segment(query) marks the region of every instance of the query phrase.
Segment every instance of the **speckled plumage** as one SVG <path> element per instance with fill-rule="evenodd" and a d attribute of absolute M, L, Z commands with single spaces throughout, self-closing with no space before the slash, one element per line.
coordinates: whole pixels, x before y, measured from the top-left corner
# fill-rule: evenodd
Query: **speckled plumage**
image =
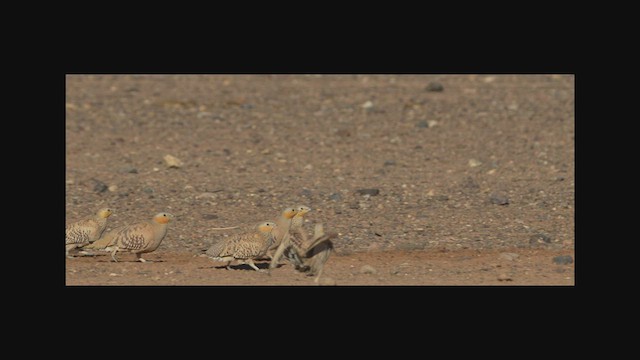
<path fill-rule="evenodd" d="M 166 235 L 169 221 L 173 218 L 173 215 L 166 213 L 159 213 L 154 216 L 152 220 L 124 226 L 114 229 L 104 235 L 104 246 L 112 248 L 112 257 L 114 261 L 118 261 L 115 256 L 120 251 L 129 251 L 135 254 L 138 261 L 145 262 L 146 260 L 141 257 L 141 254 L 151 252 L 156 250 Z"/>
<path fill-rule="evenodd" d="M 214 244 L 206 251 L 206 255 L 217 261 L 227 262 L 226 267 L 230 270 L 230 265 L 233 260 L 238 260 L 239 262 L 247 264 L 257 271 L 261 271 L 253 264 L 253 259 L 264 256 L 274 240 L 274 236 L 273 232 L 277 227 L 276 223 L 271 221 L 265 221 L 257 225 L 252 232 L 237 235 L 221 240 Z"/>
<path fill-rule="evenodd" d="M 297 255 L 286 250 L 292 245 L 292 242 L 301 241 L 306 241 L 306 235 L 303 228 L 304 220 L 304 216 L 311 210 L 309 207 L 302 205 L 298 205 L 293 207 L 297 211 L 291 220 L 291 222 L 288 231 L 282 239 L 274 255 L 271 260 L 270 269 L 275 268 L 283 254 L 287 253 L 285 256 L 289 261 L 295 264 L 301 262 L 301 260 L 293 258 Z"/>
<path fill-rule="evenodd" d="M 108 217 L 113 213 L 113 210 L 109 208 L 104 208 L 97 211 L 94 215 L 70 224 L 66 226 L 66 236 L 65 245 L 66 255 L 68 256 L 69 251 L 77 247 L 82 247 L 90 244 L 98 240 L 103 233 L 106 227 Z"/>
<path fill-rule="evenodd" d="M 284 250 L 282 252 L 287 259 L 292 263 L 297 271 L 304 272 L 311 276 L 316 275 L 315 282 L 318 282 L 323 270 L 325 264 L 334 248 L 331 239 L 337 237 L 337 233 L 333 232 L 328 234 L 324 233 L 322 224 L 316 224 L 313 237 L 310 242 L 306 233 L 303 229 L 291 230 L 283 240 L 282 245 Z M 272 261 L 270 265 L 270 269 L 274 268 L 277 263 Z"/>

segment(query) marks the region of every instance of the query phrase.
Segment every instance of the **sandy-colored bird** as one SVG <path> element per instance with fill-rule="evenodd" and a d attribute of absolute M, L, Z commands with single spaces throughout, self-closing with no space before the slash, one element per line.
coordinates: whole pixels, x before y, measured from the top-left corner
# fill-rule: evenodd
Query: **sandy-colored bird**
<path fill-rule="evenodd" d="M 256 266 L 253 260 L 265 255 L 268 249 L 274 240 L 274 232 L 279 226 L 273 221 L 264 221 L 255 226 L 255 230 L 251 232 L 237 235 L 221 240 L 214 244 L 206 251 L 206 255 L 216 261 L 226 262 L 226 268 L 230 269 L 231 262 L 235 260 L 242 264 L 247 264 L 257 271 L 263 271 Z"/>
<path fill-rule="evenodd" d="M 273 251 L 278 248 L 284 237 L 288 232 L 293 218 L 299 211 L 295 207 L 286 207 L 282 212 L 277 220 L 276 219 L 277 228 L 273 230 L 274 237 L 274 241 L 267 251 L 267 256 L 269 259 L 273 259 Z"/>
<path fill-rule="evenodd" d="M 156 250 L 167 234 L 168 224 L 174 217 L 171 213 L 162 212 L 155 215 L 150 221 L 146 221 L 120 227 L 114 229 L 105 234 L 104 237 L 106 243 L 106 247 L 112 247 L 111 256 L 113 261 L 117 262 L 116 255 L 118 251 L 129 251 L 137 255 L 137 261 L 144 262 L 148 261 L 140 257 L 144 253 L 148 253 Z"/>
<path fill-rule="evenodd" d="M 109 208 L 102 208 L 93 215 L 79 221 L 70 224 L 66 226 L 66 240 L 65 242 L 66 256 L 69 256 L 69 251 L 75 248 L 88 245 L 98 240 L 103 233 L 106 227 L 108 217 L 113 213 L 113 210 Z"/>
<path fill-rule="evenodd" d="M 271 258 L 270 269 L 277 267 L 278 262 L 285 251 L 291 245 L 291 241 L 297 241 L 289 235 L 293 233 L 299 235 L 295 237 L 301 241 L 306 241 L 306 234 L 303 229 L 304 217 L 311 210 L 309 207 L 302 205 L 298 205 L 293 207 L 296 212 L 292 219 L 288 230 L 283 237 L 275 253 Z M 290 262 L 301 263 L 301 259 L 291 259 L 287 257 Z M 291 256 L 296 256 L 296 254 L 292 254 Z"/>
<path fill-rule="evenodd" d="M 292 230 L 285 236 L 281 245 L 283 249 L 282 253 L 288 261 L 292 263 L 297 271 L 303 272 L 310 276 L 316 275 L 314 282 L 318 282 L 323 272 L 324 266 L 333 250 L 333 244 L 331 240 L 339 235 L 334 232 L 325 235 L 322 224 L 316 224 L 314 234 L 312 240 L 308 241 L 308 236 L 304 230 L 298 228 L 298 231 Z M 270 265 L 270 270 L 278 264 L 273 262 Z"/>

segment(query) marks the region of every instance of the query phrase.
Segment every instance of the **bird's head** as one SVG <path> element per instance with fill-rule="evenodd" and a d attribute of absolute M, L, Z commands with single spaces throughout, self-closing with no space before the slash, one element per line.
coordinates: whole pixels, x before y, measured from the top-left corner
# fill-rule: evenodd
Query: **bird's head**
<path fill-rule="evenodd" d="M 287 219 L 291 219 L 292 218 L 296 215 L 298 211 L 296 207 L 289 207 L 285 209 L 284 209 L 282 213 L 282 216 Z"/>
<path fill-rule="evenodd" d="M 101 208 L 97 213 L 98 216 L 105 219 L 112 215 L 113 211 L 111 208 Z"/>
<path fill-rule="evenodd" d="M 265 234 L 268 233 L 272 232 L 273 229 L 277 228 L 277 226 L 275 222 L 271 221 L 266 221 L 259 223 L 257 226 L 258 231 Z"/>
<path fill-rule="evenodd" d="M 172 214 L 164 212 L 162 212 L 157 214 L 156 214 L 153 219 L 156 223 L 162 224 L 166 224 L 170 222 L 173 218 L 174 217 Z"/>

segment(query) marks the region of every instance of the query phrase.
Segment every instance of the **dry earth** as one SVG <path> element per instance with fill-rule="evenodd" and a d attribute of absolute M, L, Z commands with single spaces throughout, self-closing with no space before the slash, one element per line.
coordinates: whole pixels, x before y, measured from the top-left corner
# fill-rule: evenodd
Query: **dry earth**
<path fill-rule="evenodd" d="M 307 228 L 320 221 L 328 231 L 337 231 L 336 250 L 326 265 L 326 276 L 339 285 L 575 285 L 575 263 L 555 264 L 553 257 L 568 255 L 575 259 L 575 144 L 574 75 L 67 75 L 66 80 L 66 223 L 88 215 L 104 205 L 115 209 L 107 228 L 152 218 L 156 212 L 167 211 L 177 216 L 159 249 L 145 257 L 157 263 L 134 263 L 132 254 L 121 254 L 123 262 L 112 263 L 106 254 L 65 259 L 66 285 L 313 285 L 313 279 L 294 272 L 289 264 L 273 270 L 270 276 L 239 265 L 233 272 L 217 266 L 223 265 L 199 255 L 217 240 L 242 230 L 215 231 L 210 228 L 239 225 L 244 228 L 276 216 L 286 205 L 305 204 L 314 210 L 307 215 Z M 163 157 L 170 154 L 183 162 L 179 168 L 169 168 Z M 363 264 L 375 268 L 374 274 L 360 273 Z"/>

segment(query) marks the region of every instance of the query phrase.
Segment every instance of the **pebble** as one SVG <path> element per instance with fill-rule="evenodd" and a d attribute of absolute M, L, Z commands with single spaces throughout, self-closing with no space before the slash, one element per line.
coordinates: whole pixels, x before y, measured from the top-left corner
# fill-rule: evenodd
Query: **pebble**
<path fill-rule="evenodd" d="M 117 185 L 112 185 L 108 187 L 108 190 L 111 192 L 116 192 L 118 189 Z"/>
<path fill-rule="evenodd" d="M 470 159 L 468 162 L 468 166 L 474 168 L 472 167 L 477 167 L 483 164 L 479 161 L 475 159 Z"/>
<path fill-rule="evenodd" d="M 132 166 L 125 166 L 120 169 L 120 171 L 123 173 L 128 173 L 137 174 L 138 172 L 137 168 L 136 168 Z"/>
<path fill-rule="evenodd" d="M 220 217 L 214 214 L 202 214 L 202 218 L 206 220 L 210 220 L 217 219 Z"/>
<path fill-rule="evenodd" d="M 535 234 L 530 237 L 529 241 L 531 245 L 537 244 L 541 244 L 545 243 L 547 244 L 551 243 L 552 239 L 553 238 L 549 235 L 545 233 L 540 232 Z"/>
<path fill-rule="evenodd" d="M 184 165 L 182 161 L 179 159 L 171 155 L 168 154 L 164 156 L 164 160 L 168 167 L 171 168 L 179 168 L 183 166 Z"/>
<path fill-rule="evenodd" d="M 334 193 L 329 196 L 329 200 L 336 201 L 341 201 L 343 198 L 341 194 L 339 193 Z"/>
<path fill-rule="evenodd" d="M 391 166 L 396 165 L 396 161 L 392 160 L 386 160 L 385 162 L 384 160 L 383 166 Z"/>
<path fill-rule="evenodd" d="M 503 205 L 507 205 L 509 204 L 509 200 L 507 196 L 503 193 L 499 192 L 494 192 L 496 193 L 492 193 L 489 197 L 489 199 L 492 204 Z"/>
<path fill-rule="evenodd" d="M 364 265 L 361 267 L 359 272 L 362 274 L 376 274 L 377 272 L 377 270 L 371 266 L 369 265 Z"/>
<path fill-rule="evenodd" d="M 312 191 L 310 189 L 304 188 L 299 192 L 299 196 L 310 197 L 312 196 Z"/>
<path fill-rule="evenodd" d="M 367 188 L 363 189 L 360 189 L 356 190 L 357 193 L 361 195 L 365 195 L 376 196 L 380 193 L 380 190 L 376 188 Z"/>
<path fill-rule="evenodd" d="M 361 105 L 362 108 L 367 109 L 371 108 L 373 107 L 373 103 L 371 101 L 367 101 Z"/>
<path fill-rule="evenodd" d="M 424 120 L 420 121 L 419 120 L 416 124 L 416 127 L 421 128 L 428 128 L 429 126 L 428 122 Z"/>
<path fill-rule="evenodd" d="M 497 279 L 499 281 L 513 281 L 513 279 L 509 276 L 506 274 L 503 273 L 499 275 Z"/>
<path fill-rule="evenodd" d="M 437 82 L 430 82 L 425 88 L 426 91 L 433 92 L 442 92 L 444 89 L 443 85 L 441 83 Z"/>
<path fill-rule="evenodd" d="M 214 193 L 207 192 L 203 192 L 198 195 L 195 196 L 195 199 L 209 199 L 213 200 L 217 199 L 218 195 Z"/>
<path fill-rule="evenodd" d="M 119 275 L 115 273 L 110 273 L 109 276 L 114 277 Z"/>
<path fill-rule="evenodd" d="M 564 255 L 560 256 L 557 256 L 553 258 L 553 263 L 560 265 L 566 265 L 570 264 L 574 262 L 573 257 L 569 255 Z"/>
<path fill-rule="evenodd" d="M 504 259 L 510 261 L 512 261 L 518 258 L 519 256 L 519 254 L 515 253 L 501 253 L 499 256 L 499 258 Z"/>
<path fill-rule="evenodd" d="M 95 184 L 93 190 L 93 191 L 97 193 L 101 193 L 106 191 L 108 190 L 108 186 L 100 180 L 94 179 L 93 180 Z"/>
<path fill-rule="evenodd" d="M 147 193 L 148 194 L 152 194 L 154 192 L 153 188 L 149 187 L 145 187 L 143 190 L 143 192 Z"/>

